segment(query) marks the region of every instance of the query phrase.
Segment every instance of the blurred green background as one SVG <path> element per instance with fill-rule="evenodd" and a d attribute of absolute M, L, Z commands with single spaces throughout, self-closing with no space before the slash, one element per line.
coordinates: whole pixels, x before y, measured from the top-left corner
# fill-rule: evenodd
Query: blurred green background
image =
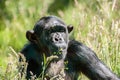
<path fill-rule="evenodd" d="M 39 19 L 41 17 L 49 15 L 53 15 L 57 16 L 61 18 L 65 21 L 66 24 L 70 24 L 74 25 L 74 30 L 71 35 L 71 36 L 77 40 L 82 42 L 94 50 L 99 58 L 114 72 L 119 76 L 120 76 L 120 0 L 0 0 L 0 73 L 1 71 L 0 76 L 1 77 L 5 71 L 8 63 L 10 62 L 9 55 L 12 53 L 9 47 L 11 47 L 17 52 L 19 52 L 24 45 L 26 42 L 27 44 L 27 40 L 25 37 L 26 31 L 32 29 L 34 25 Z"/>

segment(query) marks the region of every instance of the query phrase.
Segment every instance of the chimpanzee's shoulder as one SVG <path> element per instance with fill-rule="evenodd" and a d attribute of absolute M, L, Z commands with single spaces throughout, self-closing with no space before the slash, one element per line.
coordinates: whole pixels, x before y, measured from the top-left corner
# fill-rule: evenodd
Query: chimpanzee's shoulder
<path fill-rule="evenodd" d="M 69 43 L 68 48 L 68 52 L 72 52 L 71 51 L 73 52 L 80 53 L 80 52 L 88 54 L 90 53 L 94 55 L 95 54 L 96 55 L 94 51 L 83 43 L 74 39 L 72 40 L 70 40 Z"/>
<path fill-rule="evenodd" d="M 80 46 L 85 45 L 83 43 L 74 39 L 73 39 L 71 40 L 70 40 L 68 45 L 70 46 L 68 47 L 73 46 Z"/>

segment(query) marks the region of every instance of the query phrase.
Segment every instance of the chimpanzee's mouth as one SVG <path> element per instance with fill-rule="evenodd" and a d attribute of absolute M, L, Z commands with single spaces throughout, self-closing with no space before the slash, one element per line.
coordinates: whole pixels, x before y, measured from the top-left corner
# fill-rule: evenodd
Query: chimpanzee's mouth
<path fill-rule="evenodd" d="M 51 55 L 52 55 L 56 56 L 54 55 L 58 56 L 58 60 L 63 59 L 65 57 L 67 50 L 67 44 L 65 43 L 55 43 L 53 42 L 49 49 L 51 53 Z"/>
<path fill-rule="evenodd" d="M 66 49 L 67 45 L 66 43 L 53 43 L 55 46 L 61 49 Z"/>

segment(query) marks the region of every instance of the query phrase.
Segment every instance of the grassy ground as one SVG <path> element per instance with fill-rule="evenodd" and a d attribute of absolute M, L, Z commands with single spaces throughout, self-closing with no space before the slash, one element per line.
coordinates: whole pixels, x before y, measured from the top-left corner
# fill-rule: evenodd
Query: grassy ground
<path fill-rule="evenodd" d="M 40 17 L 48 15 L 54 15 L 58 16 L 63 19 L 66 23 L 66 24 L 70 24 L 74 25 L 74 30 L 71 36 L 78 40 L 82 42 L 94 50 L 99 58 L 114 72 L 119 76 L 120 76 L 120 5 L 120 1 L 118 0 L 69 0 L 66 2 L 68 0 L 56 0 L 60 2 L 56 2 L 53 0 L 29 0 L 31 1 L 23 0 L 2 0 L 0 4 L 0 79 L 3 79 L 7 80 L 12 80 L 15 75 L 16 68 L 14 66 L 17 60 L 16 57 L 14 59 L 15 54 L 13 54 L 13 52 L 10 47 L 11 47 L 17 52 L 21 51 L 20 50 L 24 45 L 27 41 L 25 37 L 25 34 L 26 30 L 32 29 L 35 23 Z M 7 74 L 8 63 L 11 65 L 12 64 L 11 68 L 11 73 Z M 87 78 L 85 78 L 82 74 L 81 80 L 87 80 Z M 9 76 L 7 77 L 9 78 L 5 79 L 5 76 Z"/>

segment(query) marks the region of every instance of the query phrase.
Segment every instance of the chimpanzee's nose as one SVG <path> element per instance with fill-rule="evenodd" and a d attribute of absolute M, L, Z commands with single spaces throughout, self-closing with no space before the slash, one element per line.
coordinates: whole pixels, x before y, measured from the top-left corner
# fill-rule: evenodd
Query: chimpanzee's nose
<path fill-rule="evenodd" d="M 57 42 L 60 43 L 64 41 L 64 40 L 61 34 L 59 33 L 55 33 L 53 36 L 53 42 Z"/>

